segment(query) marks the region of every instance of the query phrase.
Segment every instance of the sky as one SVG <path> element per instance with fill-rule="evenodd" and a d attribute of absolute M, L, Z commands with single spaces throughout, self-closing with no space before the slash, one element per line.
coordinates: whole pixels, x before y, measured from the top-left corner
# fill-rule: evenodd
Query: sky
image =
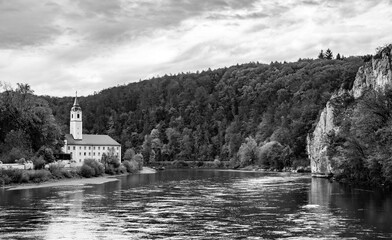
<path fill-rule="evenodd" d="M 321 49 L 330 48 L 335 55 L 339 53 L 345 56 L 361 55 L 374 53 L 376 48 L 392 42 L 392 0 L 134 0 L 112 0 L 108 1 L 88 0 L 0 0 L 0 82 L 16 87 L 16 83 L 28 83 L 37 95 L 63 96 L 88 95 L 112 87 L 168 74 L 218 68 L 246 62 L 296 61 L 300 58 L 316 58 Z"/>

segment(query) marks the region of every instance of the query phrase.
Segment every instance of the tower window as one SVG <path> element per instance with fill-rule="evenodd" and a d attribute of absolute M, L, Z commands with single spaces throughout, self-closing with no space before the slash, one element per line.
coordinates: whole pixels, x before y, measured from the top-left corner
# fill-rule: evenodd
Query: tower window
<path fill-rule="evenodd" d="M 71 114 L 71 118 L 73 118 L 73 114 Z"/>
<path fill-rule="evenodd" d="M 80 118 L 80 114 L 77 114 L 77 118 Z"/>

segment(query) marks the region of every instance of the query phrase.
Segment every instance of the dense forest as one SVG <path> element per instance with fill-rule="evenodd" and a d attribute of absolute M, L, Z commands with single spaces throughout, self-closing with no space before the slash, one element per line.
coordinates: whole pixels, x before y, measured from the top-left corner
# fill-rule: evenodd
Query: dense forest
<path fill-rule="evenodd" d="M 33 91 L 28 84 L 18 84 L 17 88 L 13 89 L 8 85 L 0 82 L 0 89 L 2 89 L 0 96 L 0 160 L 4 163 L 14 163 L 16 159 L 23 162 L 27 160 L 31 160 L 40 165 L 54 160 L 53 152 L 59 152 L 63 143 L 61 130 L 54 117 L 47 101 L 33 94 Z"/>
<path fill-rule="evenodd" d="M 130 148 L 143 154 L 145 162 L 190 161 L 218 161 L 226 166 L 235 167 L 250 165 L 257 165 L 267 168 L 281 169 L 287 166 L 305 166 L 309 164 L 306 152 L 306 135 L 313 130 L 320 111 L 324 108 L 332 93 L 341 87 L 350 88 L 355 78 L 356 73 L 363 60 L 359 57 L 344 58 L 339 56 L 336 60 L 330 56 L 314 59 L 301 59 L 296 62 L 286 63 L 273 62 L 269 64 L 251 63 L 193 73 L 184 73 L 164 76 L 103 90 L 97 94 L 79 98 L 83 113 L 83 121 L 84 133 L 99 134 L 108 134 L 122 144 L 123 151 Z M 44 96 L 63 132 L 68 134 L 69 114 L 73 101 L 72 97 L 61 98 Z"/>

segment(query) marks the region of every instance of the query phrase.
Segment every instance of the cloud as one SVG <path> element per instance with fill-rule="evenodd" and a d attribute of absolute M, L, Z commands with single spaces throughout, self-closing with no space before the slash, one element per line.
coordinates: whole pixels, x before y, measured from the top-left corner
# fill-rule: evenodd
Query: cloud
<path fill-rule="evenodd" d="M 74 94 L 77 89 L 80 94 L 86 95 L 109 87 L 159 75 L 228 66 L 233 64 L 254 61 L 266 62 L 275 61 L 294 61 L 300 58 L 315 57 L 321 49 L 331 48 L 335 53 L 339 52 L 345 56 L 372 53 L 376 47 L 392 41 L 391 37 L 387 34 L 392 25 L 391 0 L 262 0 L 211 0 L 207 1 L 191 0 L 182 1 L 174 0 L 120 0 L 106 1 L 84 0 L 51 0 L 35 2 L 27 0 L 0 1 L 0 73 L 2 80 L 15 84 L 19 82 L 29 83 L 37 93 L 61 96 Z"/>

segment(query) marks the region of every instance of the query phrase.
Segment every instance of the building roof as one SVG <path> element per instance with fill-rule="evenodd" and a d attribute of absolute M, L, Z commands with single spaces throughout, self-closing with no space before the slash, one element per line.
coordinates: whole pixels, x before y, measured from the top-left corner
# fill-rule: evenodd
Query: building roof
<path fill-rule="evenodd" d="M 109 136 L 107 135 L 103 135 L 83 134 L 82 136 L 82 140 L 75 140 L 71 134 L 66 134 L 65 137 L 66 140 L 68 145 L 91 145 L 110 146 L 120 146 L 120 144 Z"/>

